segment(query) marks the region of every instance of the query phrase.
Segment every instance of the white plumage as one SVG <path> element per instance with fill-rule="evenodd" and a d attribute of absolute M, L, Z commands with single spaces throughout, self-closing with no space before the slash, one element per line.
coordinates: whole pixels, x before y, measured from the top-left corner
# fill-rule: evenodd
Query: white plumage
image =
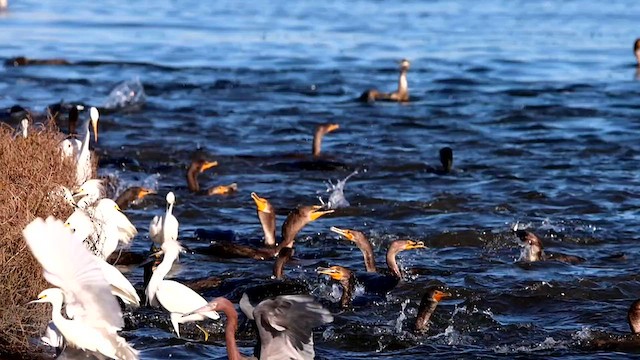
<path fill-rule="evenodd" d="M 137 351 L 115 332 L 123 327 L 122 314 L 115 298 L 111 294 L 110 287 L 97 260 L 68 229 L 58 220 L 50 216 L 46 221 L 40 218 L 33 221 L 23 230 L 23 235 L 34 256 L 43 267 L 45 279 L 55 287 L 42 291 L 35 302 L 48 302 L 53 305 L 52 320 L 58 330 L 69 344 L 80 349 L 98 352 L 106 356 L 117 359 L 137 359 Z M 68 313 L 72 319 L 66 319 L 61 313 L 63 303 L 67 305 Z"/>

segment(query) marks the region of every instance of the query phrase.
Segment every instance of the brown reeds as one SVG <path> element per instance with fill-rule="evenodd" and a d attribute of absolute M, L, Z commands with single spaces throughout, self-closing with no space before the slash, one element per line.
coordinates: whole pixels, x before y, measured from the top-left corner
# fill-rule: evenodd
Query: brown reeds
<path fill-rule="evenodd" d="M 29 137 L 15 136 L 16 131 L 5 124 L 0 123 L 0 358 L 25 358 L 34 357 L 35 346 L 33 340 L 42 334 L 49 319 L 51 310 L 50 306 L 24 305 L 38 296 L 39 292 L 50 286 L 43 278 L 41 266 L 33 257 L 22 237 L 21 230 L 36 217 L 45 218 L 50 215 L 63 219 L 71 215 L 72 209 L 63 203 L 60 197 L 52 194 L 60 184 L 72 188 L 75 180 L 74 162 L 70 160 L 63 160 L 59 145 L 64 136 L 51 126 L 43 126 L 29 127 Z"/>

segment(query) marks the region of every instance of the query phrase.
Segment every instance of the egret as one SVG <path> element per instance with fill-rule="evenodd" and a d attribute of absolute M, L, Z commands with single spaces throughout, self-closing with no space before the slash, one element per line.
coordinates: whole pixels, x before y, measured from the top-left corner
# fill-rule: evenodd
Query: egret
<path fill-rule="evenodd" d="M 204 298 L 188 287 L 178 282 L 164 279 L 182 250 L 182 248 L 179 242 L 167 239 L 163 243 L 161 248 L 164 255 L 162 262 L 158 265 L 153 274 L 145 291 L 147 298 L 147 304 L 154 306 L 160 305 L 166 310 L 170 312 L 170 319 L 176 333 L 177 337 L 180 337 L 179 328 L 179 324 L 188 322 L 201 321 L 207 318 L 215 320 L 219 319 L 219 315 L 214 311 L 204 311 L 197 314 L 184 315 L 195 309 L 205 306 L 207 302 Z M 209 335 L 205 329 L 196 324 L 196 325 L 204 334 L 206 342 Z"/>
<path fill-rule="evenodd" d="M 85 209 L 96 202 L 100 199 L 105 197 L 105 189 L 103 181 L 100 179 L 87 179 L 73 194 L 73 198 L 81 197 L 77 202 L 78 208 Z"/>
<path fill-rule="evenodd" d="M 92 125 L 94 133 L 94 142 L 98 139 L 97 127 L 99 116 L 97 108 L 91 106 L 90 113 L 90 121 L 85 123 L 85 133 L 82 145 L 76 159 L 77 160 L 76 169 L 76 184 L 79 185 L 83 184 L 86 180 L 90 179 L 92 174 L 92 170 L 91 155 L 89 149 L 90 136 L 89 123 Z"/>
<path fill-rule="evenodd" d="M 179 222 L 172 212 L 175 201 L 175 196 L 173 192 L 169 192 L 166 196 L 167 208 L 164 216 L 155 216 L 152 220 L 149 227 L 149 236 L 154 244 L 161 246 L 166 239 L 177 241 L 178 235 Z"/>
<path fill-rule="evenodd" d="M 45 279 L 55 287 L 42 291 L 32 303 L 41 303 L 48 302 L 52 304 L 52 321 L 69 345 L 84 350 L 93 351 L 114 359 L 138 359 L 138 352 L 129 345 L 126 340 L 117 334 L 124 324 L 118 303 L 110 293 L 110 287 L 97 260 L 59 220 L 49 216 L 46 221 L 39 217 L 25 227 L 23 235 L 30 250 L 43 268 Z M 65 318 L 61 312 L 64 302 L 70 319 Z"/>

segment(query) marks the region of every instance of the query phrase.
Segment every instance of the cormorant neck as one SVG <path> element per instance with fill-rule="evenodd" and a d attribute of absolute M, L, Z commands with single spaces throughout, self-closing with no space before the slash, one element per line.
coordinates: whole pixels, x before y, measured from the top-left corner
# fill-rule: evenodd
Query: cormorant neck
<path fill-rule="evenodd" d="M 386 260 L 388 269 L 389 269 L 396 278 L 401 279 L 402 275 L 396 261 L 396 256 L 399 251 L 400 250 L 396 249 L 392 244 L 388 250 L 386 256 Z"/>
<path fill-rule="evenodd" d="M 257 214 L 262 226 L 264 233 L 264 241 L 265 245 L 271 247 L 275 246 L 276 242 L 275 232 L 276 228 L 276 218 L 275 211 L 272 211 L 268 213 L 260 211 L 257 211 Z"/>
<path fill-rule="evenodd" d="M 225 327 L 225 340 L 227 348 L 228 358 L 230 360 L 241 360 L 242 357 L 238 349 L 235 336 L 238 326 L 238 315 L 233 304 L 228 300 L 224 298 L 219 298 L 217 301 L 217 309 L 225 314 L 227 318 L 227 321 Z"/>
<path fill-rule="evenodd" d="M 355 289 L 355 279 L 352 273 L 348 275 L 350 276 L 339 281 L 343 289 L 341 298 L 340 303 L 343 308 L 348 308 L 351 303 L 353 297 L 353 293 Z"/>
<path fill-rule="evenodd" d="M 365 266 L 367 272 L 378 272 L 375 263 L 375 258 L 371 244 L 366 238 L 364 241 L 357 242 L 357 245 L 360 249 L 363 255 Z"/>
<path fill-rule="evenodd" d="M 299 208 L 297 208 L 290 212 L 282 226 L 282 243 L 278 247 L 278 251 L 285 247 L 292 248 L 294 243 L 295 237 L 308 222 L 309 222 L 306 218 L 301 212 Z"/>
<path fill-rule="evenodd" d="M 313 140 L 312 153 L 313 156 L 315 157 L 319 156 L 321 152 L 321 148 L 323 137 L 325 134 L 324 130 L 320 127 L 315 131 L 315 132 Z"/>
<path fill-rule="evenodd" d="M 398 83 L 398 91 L 397 89 L 398 97 L 401 99 L 405 98 L 408 93 L 407 69 L 402 69 L 400 72 Z"/>
<path fill-rule="evenodd" d="M 292 248 L 285 247 L 279 251 L 278 256 L 275 261 L 273 270 L 273 274 L 276 279 L 283 279 L 284 265 L 289 262 L 294 252 Z"/>
<path fill-rule="evenodd" d="M 129 188 L 119 195 L 115 202 L 122 209 L 126 209 L 137 197 L 137 189 L 135 188 Z"/>
<path fill-rule="evenodd" d="M 631 332 L 634 334 L 640 333 L 640 299 L 633 302 L 628 312 L 628 317 L 627 317 Z"/>
<path fill-rule="evenodd" d="M 199 170 L 196 166 L 191 165 L 188 169 L 186 179 L 187 177 L 187 182 L 189 191 L 193 192 L 197 192 L 200 191 L 200 187 L 197 179 Z"/>
<path fill-rule="evenodd" d="M 416 332 L 426 332 L 429 328 L 429 321 L 438 304 L 439 303 L 431 299 L 426 299 L 421 302 L 419 308 L 417 317 L 415 323 L 415 328 L 414 326 Z"/>

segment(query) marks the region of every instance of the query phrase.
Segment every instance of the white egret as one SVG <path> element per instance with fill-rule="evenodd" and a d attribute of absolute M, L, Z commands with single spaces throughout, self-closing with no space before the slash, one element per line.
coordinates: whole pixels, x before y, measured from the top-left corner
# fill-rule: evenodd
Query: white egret
<path fill-rule="evenodd" d="M 68 132 L 69 134 L 67 138 L 63 140 L 60 144 L 64 156 L 75 159 L 78 155 L 82 146 L 82 142 L 76 138 L 76 127 L 78 120 L 79 114 L 79 110 L 83 110 L 84 106 L 80 105 L 76 105 L 70 109 L 68 116 L 68 123 L 69 127 Z"/>
<path fill-rule="evenodd" d="M 116 249 L 120 241 L 125 245 L 129 245 L 137 232 L 135 227 L 119 209 L 116 203 L 110 199 L 100 199 L 94 205 L 84 209 L 78 209 L 67 219 L 65 224 L 73 230 L 77 236 L 85 240 L 89 248 L 97 256 L 103 259 L 107 259 Z"/>
<path fill-rule="evenodd" d="M 87 180 L 91 178 L 92 172 L 91 155 L 89 149 L 90 136 L 89 123 L 92 125 L 94 133 L 94 142 L 98 139 L 97 127 L 99 116 L 97 108 L 91 106 L 90 113 L 90 121 L 86 122 L 85 127 L 85 133 L 82 145 L 76 159 L 77 160 L 76 175 L 76 184 L 81 185 Z"/>
<path fill-rule="evenodd" d="M 59 220 L 49 217 L 46 221 L 38 217 L 24 228 L 23 235 L 27 244 L 34 256 L 43 267 L 45 279 L 55 287 L 42 291 L 33 303 L 49 302 L 53 306 L 52 319 L 55 326 L 71 346 L 84 350 L 96 352 L 115 359 L 138 359 L 138 352 L 116 333 L 124 324 L 118 303 L 110 293 L 110 287 L 97 260 Z M 61 312 L 64 302 L 71 319 L 65 318 Z"/>
<path fill-rule="evenodd" d="M 25 119 L 21 120 L 21 134 L 23 138 L 27 138 L 28 134 L 29 121 L 26 117 Z"/>
<path fill-rule="evenodd" d="M 181 283 L 171 280 L 166 280 L 163 278 L 167 275 L 182 249 L 181 245 L 176 241 L 166 240 L 162 245 L 162 250 L 164 257 L 153 273 L 145 292 L 147 296 L 147 303 L 153 306 L 161 305 L 166 310 L 170 312 L 170 319 L 176 333 L 177 337 L 180 337 L 179 324 L 188 322 L 201 321 L 207 318 L 215 320 L 219 319 L 219 315 L 215 311 L 211 311 L 185 316 L 184 315 L 207 304 L 206 300 L 194 291 Z M 205 334 L 205 342 L 210 334 L 204 329 L 196 324 L 197 327 Z"/>
<path fill-rule="evenodd" d="M 135 289 L 128 279 L 114 266 L 101 259 L 98 259 L 98 263 L 103 271 L 104 277 L 111 286 L 111 291 L 112 295 L 119 297 L 125 304 L 139 306 L 140 304 L 140 299 Z"/>
<path fill-rule="evenodd" d="M 178 235 L 179 223 L 176 217 L 172 213 L 173 208 L 175 201 L 175 196 L 173 192 L 169 192 L 166 196 L 167 208 L 164 216 L 155 216 L 152 220 L 149 227 L 149 236 L 153 242 L 159 246 L 163 244 L 164 240 L 168 239 L 172 241 L 177 241 Z"/>
<path fill-rule="evenodd" d="M 73 194 L 74 198 L 81 197 L 77 202 L 78 208 L 85 209 L 96 202 L 100 199 L 105 197 L 105 189 L 103 181 L 100 179 L 89 179 L 82 184 Z"/>

